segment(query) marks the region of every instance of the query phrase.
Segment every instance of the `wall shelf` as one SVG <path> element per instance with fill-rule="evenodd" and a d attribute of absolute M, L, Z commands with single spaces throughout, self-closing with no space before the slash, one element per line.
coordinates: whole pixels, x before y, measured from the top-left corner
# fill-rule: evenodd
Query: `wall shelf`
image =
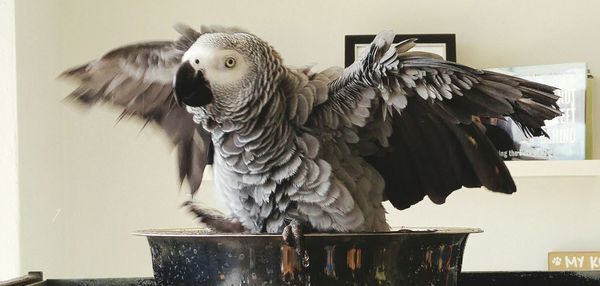
<path fill-rule="evenodd" d="M 557 160 L 553 161 L 507 161 L 506 164 L 514 177 L 550 177 L 587 176 L 600 176 L 600 160 Z"/>
<path fill-rule="evenodd" d="M 515 177 L 558 177 L 581 176 L 600 176 L 600 160 L 557 160 L 541 161 L 507 161 L 506 163 L 511 173 Z M 205 171 L 203 180 L 209 181 L 213 181 L 212 166 L 207 166 Z"/>

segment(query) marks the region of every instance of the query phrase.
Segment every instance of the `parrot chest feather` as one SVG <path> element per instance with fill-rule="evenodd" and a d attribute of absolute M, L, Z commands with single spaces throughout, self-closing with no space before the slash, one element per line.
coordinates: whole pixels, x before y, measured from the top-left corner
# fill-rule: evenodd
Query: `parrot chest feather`
<path fill-rule="evenodd" d="M 363 225 L 372 214 L 371 210 L 381 206 L 381 192 L 383 185 L 381 179 L 372 168 L 363 172 L 364 162 L 359 158 L 351 162 L 351 154 L 344 154 L 338 151 L 329 153 L 342 157 L 346 155 L 347 159 L 320 154 L 321 142 L 314 136 L 308 133 L 287 132 L 284 128 L 274 128 L 264 133 L 289 134 L 289 137 L 269 135 L 269 138 L 283 138 L 279 140 L 272 140 L 265 138 L 260 143 L 253 139 L 243 146 L 237 146 L 229 142 L 228 136 L 234 138 L 233 134 L 226 134 L 219 141 L 222 145 L 215 144 L 216 155 L 213 169 L 215 173 L 215 188 L 222 196 L 230 211 L 245 227 L 254 232 L 281 232 L 287 223 L 293 219 L 309 222 L 315 229 L 325 231 L 343 231 L 371 229 Z M 369 196 L 369 189 L 378 188 L 377 196 Z M 247 146 L 262 146 L 270 151 L 266 152 L 260 147 L 248 151 Z M 333 167 L 328 160 L 345 163 Z M 355 163 L 361 168 L 361 172 L 353 171 Z M 330 144 L 325 150 L 331 149 L 335 145 Z M 377 180 L 375 185 L 368 180 Z M 349 172 L 357 177 L 348 176 Z M 385 214 L 381 210 L 380 217 Z"/>
<path fill-rule="evenodd" d="M 321 132 L 300 128 L 316 104 L 320 103 L 327 92 L 325 86 L 326 79 L 316 76 L 309 80 L 302 74 L 295 74 L 298 81 L 295 91 L 289 91 L 285 97 L 281 94 L 277 93 L 264 105 L 258 116 L 242 124 L 217 124 L 210 130 L 215 148 L 215 159 L 214 166 L 216 190 L 222 195 L 230 211 L 245 227 L 254 232 L 281 232 L 287 223 L 293 219 L 309 222 L 314 229 L 325 231 L 344 231 L 373 229 L 363 225 L 372 217 L 373 209 L 381 209 L 381 191 L 384 183 L 370 184 L 366 181 L 377 177 L 374 171 L 360 173 L 353 177 L 347 175 L 355 169 L 356 161 L 360 165 L 361 160 L 350 161 L 357 155 L 340 151 L 336 145 L 325 133 L 315 137 L 312 132 Z M 370 189 L 378 189 L 378 195 L 370 196 Z M 341 162 L 345 164 L 332 166 L 332 162 Z M 379 211 L 376 216 L 383 217 L 385 212 Z M 329 146 L 323 150 L 327 153 L 321 152 L 324 143 Z"/>

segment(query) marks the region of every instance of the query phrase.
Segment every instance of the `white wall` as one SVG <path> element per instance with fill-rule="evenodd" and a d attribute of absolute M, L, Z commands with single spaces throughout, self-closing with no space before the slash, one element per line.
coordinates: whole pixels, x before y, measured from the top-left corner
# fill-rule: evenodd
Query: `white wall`
<path fill-rule="evenodd" d="M 174 158 L 166 141 L 150 128 L 140 133 L 138 122 L 124 122 L 114 126 L 118 111 L 99 109 L 86 113 L 60 101 L 73 86 L 54 80 L 60 71 L 98 56 L 110 49 L 126 43 L 152 39 L 171 39 L 176 36 L 171 27 L 173 23 L 239 25 L 271 42 L 291 66 L 319 62 L 317 68 L 343 64 L 343 37 L 347 34 L 372 34 L 384 29 L 392 29 L 399 33 L 456 33 L 459 62 L 479 67 L 490 67 L 587 61 L 593 71 L 600 70 L 600 56 L 597 52 L 600 2 L 584 1 L 519 1 L 515 0 L 405 1 L 177 1 L 98 1 L 64 0 L 46 1 L 20 0 L 16 4 L 20 142 L 22 271 L 40 269 L 49 277 L 114 277 L 151 275 L 149 252 L 144 239 L 128 235 L 133 229 L 194 226 L 194 221 L 177 207 L 184 199 L 184 192 L 178 192 Z M 600 250 L 600 229 L 596 227 L 599 214 L 600 183 L 597 177 L 578 178 L 517 178 L 519 192 L 513 196 L 503 196 L 477 190 L 462 191 L 452 196 L 444 207 L 424 203 L 405 212 L 390 210 L 392 225 L 463 226 L 483 227 L 487 232 L 471 237 L 465 259 L 465 270 L 544 270 L 547 250 Z M 210 183 L 203 187 L 207 206 L 213 203 Z M 600 137 L 596 136 L 594 144 L 600 151 Z M 600 109 L 600 101 L 596 95 L 593 105 Z M 599 134 L 600 123 L 594 129 Z"/>
<path fill-rule="evenodd" d="M 0 114 L 0 158 L 0 281 L 17 276 L 19 272 L 19 255 L 18 198 L 17 141 L 17 119 L 16 108 L 17 104 L 16 87 L 15 35 L 14 0 L 0 0 L 0 68 Z"/>

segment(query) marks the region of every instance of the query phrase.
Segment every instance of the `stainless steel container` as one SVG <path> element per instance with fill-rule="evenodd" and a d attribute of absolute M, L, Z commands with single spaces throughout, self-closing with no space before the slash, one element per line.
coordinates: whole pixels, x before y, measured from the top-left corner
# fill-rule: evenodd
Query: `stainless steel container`
<path fill-rule="evenodd" d="M 460 271 L 467 234 L 480 232 L 480 229 L 448 228 L 434 229 L 403 229 L 395 232 L 375 233 L 318 233 L 306 235 L 305 244 L 310 257 L 308 266 L 304 267 L 293 248 L 284 245 L 280 235 L 260 234 L 212 234 L 199 229 L 155 230 L 140 231 L 135 234 L 146 236 L 150 245 L 155 279 L 158 285 L 325 285 L 456 285 L 457 277 Z"/>

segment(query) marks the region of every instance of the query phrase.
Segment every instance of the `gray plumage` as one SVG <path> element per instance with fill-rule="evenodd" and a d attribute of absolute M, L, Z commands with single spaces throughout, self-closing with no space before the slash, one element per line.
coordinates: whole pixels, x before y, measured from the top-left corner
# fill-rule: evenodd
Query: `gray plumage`
<path fill-rule="evenodd" d="M 462 187 L 485 187 L 496 192 L 513 193 L 516 189 L 508 170 L 491 143 L 473 122 L 474 117 L 512 117 L 529 136 L 546 135 L 542 128 L 544 121 L 560 115 L 552 87 L 444 61 L 436 55 L 410 51 L 416 40 L 412 39 L 393 46 L 393 32 L 381 32 L 359 60 L 346 69 L 332 68 L 316 73 L 307 68 L 297 69 L 286 67 L 278 53 L 262 39 L 241 30 L 212 27 L 197 32 L 186 26 L 177 26 L 183 36 L 175 42 L 157 42 L 130 46 L 113 51 L 97 61 L 65 72 L 65 76 L 77 78 L 82 85 L 69 96 L 86 104 L 107 101 L 123 108 L 125 116 L 139 116 L 162 126 L 179 150 L 181 178 L 187 177 L 194 192 L 198 188 L 207 159 L 209 138 L 215 147 L 213 171 L 216 189 L 229 209 L 231 217 L 253 232 L 280 232 L 291 219 L 302 221 L 321 231 L 379 231 L 388 229 L 382 202 L 389 199 L 398 209 L 406 208 L 427 196 L 436 203 L 442 203 L 450 193 Z M 202 93 L 210 103 L 186 107 L 193 117 L 175 103 L 171 80 L 187 74 L 204 87 L 184 86 L 193 97 L 182 97 L 184 103 L 195 102 Z"/>
<path fill-rule="evenodd" d="M 154 123 L 161 127 L 177 149 L 179 165 L 179 175 L 182 182 L 187 178 L 192 192 L 196 191 L 201 183 L 204 169 L 207 162 L 208 147 L 210 135 L 204 130 L 193 123 L 192 117 L 184 108 L 177 105 L 172 89 L 172 83 L 174 75 L 181 62 L 182 55 L 195 41 L 201 34 L 184 25 L 177 25 L 176 29 L 183 35 L 176 41 L 159 41 L 136 44 L 118 48 L 108 53 L 99 59 L 68 70 L 62 73 L 61 77 L 73 79 L 79 83 L 79 87 L 66 98 L 86 106 L 91 106 L 97 103 L 106 103 L 116 106 L 122 110 L 119 120 L 132 117 L 144 120 L 145 124 Z"/>

